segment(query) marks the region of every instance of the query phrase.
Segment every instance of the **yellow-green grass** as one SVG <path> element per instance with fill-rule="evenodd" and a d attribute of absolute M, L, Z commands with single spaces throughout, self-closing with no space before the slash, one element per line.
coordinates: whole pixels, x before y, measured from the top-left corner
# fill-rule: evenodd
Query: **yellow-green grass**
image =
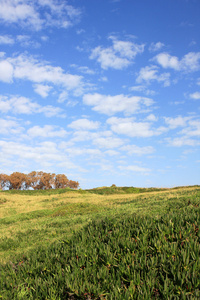
<path fill-rule="evenodd" d="M 71 237 L 73 233 L 80 229 L 91 221 L 99 218 L 113 216 L 135 213 L 139 215 L 151 215 L 156 218 L 166 213 L 171 209 L 185 205 L 190 202 L 194 205 L 200 205 L 200 187 L 182 187 L 175 189 L 166 189 L 159 191 L 155 191 L 127 194 L 123 194 L 99 195 L 84 191 L 68 191 L 61 193 L 55 191 L 44 194 L 35 192 L 29 194 L 19 193 L 14 194 L 6 192 L 0 192 L 0 262 L 8 262 L 12 256 L 20 253 L 24 253 L 41 245 L 48 247 L 52 242 L 62 240 L 63 237 Z"/>

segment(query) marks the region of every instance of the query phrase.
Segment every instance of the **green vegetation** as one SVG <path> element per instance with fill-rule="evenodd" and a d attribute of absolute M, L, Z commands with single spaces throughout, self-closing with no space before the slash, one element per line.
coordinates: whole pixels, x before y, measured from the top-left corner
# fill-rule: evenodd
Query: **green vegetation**
<path fill-rule="evenodd" d="M 95 189 L 90 190 L 86 190 L 86 191 L 97 194 L 103 195 L 120 194 L 121 194 L 140 193 L 156 191 L 160 191 L 165 190 L 167 189 L 151 188 L 145 188 L 127 187 L 118 187 L 114 185 L 110 187 L 93 188 Z"/>
<path fill-rule="evenodd" d="M 38 194 L 39 191 L 26 191 L 34 194 L 2 192 L 1 197 L 4 201 L 0 205 L 0 253 L 2 257 L 0 267 L 0 299 L 119 299 L 200 299 L 200 263 L 199 250 L 200 232 L 199 228 L 200 220 L 200 186 L 171 189 L 151 189 L 144 191 L 139 190 L 130 192 L 131 188 L 119 188 L 115 187 L 98 189 L 86 191 L 73 191 L 65 190 L 61 194 L 52 189 L 50 194 L 45 193 Z M 103 194 L 96 192 L 103 190 Z"/>

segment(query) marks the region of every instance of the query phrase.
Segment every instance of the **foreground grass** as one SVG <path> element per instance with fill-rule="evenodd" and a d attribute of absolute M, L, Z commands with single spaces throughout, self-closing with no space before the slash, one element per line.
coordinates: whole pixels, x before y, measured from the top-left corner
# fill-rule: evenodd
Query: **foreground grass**
<path fill-rule="evenodd" d="M 0 251 L 2 264 L 0 268 L 1 278 L 0 294 L 3 299 L 149 299 L 153 298 L 170 299 L 199 299 L 200 266 L 199 255 L 199 219 L 200 187 L 190 187 L 172 190 L 156 191 L 129 194 L 94 195 L 89 191 L 54 193 L 50 194 L 41 193 L 23 194 L 0 193 Z"/>

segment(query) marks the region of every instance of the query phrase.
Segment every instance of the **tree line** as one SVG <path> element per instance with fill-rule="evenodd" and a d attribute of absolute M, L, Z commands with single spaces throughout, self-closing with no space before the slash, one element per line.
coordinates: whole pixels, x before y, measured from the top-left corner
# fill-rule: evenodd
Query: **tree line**
<path fill-rule="evenodd" d="M 23 190 L 32 189 L 36 190 L 43 189 L 64 188 L 68 187 L 73 189 L 77 189 L 79 186 L 79 182 L 77 181 L 69 180 L 66 175 L 62 174 L 46 173 L 41 171 L 37 172 L 35 171 L 30 172 L 32 173 L 26 174 L 18 172 L 14 172 L 10 175 L 2 174 L 0 174 L 0 189 L 7 189 L 12 190 L 10 189 Z"/>

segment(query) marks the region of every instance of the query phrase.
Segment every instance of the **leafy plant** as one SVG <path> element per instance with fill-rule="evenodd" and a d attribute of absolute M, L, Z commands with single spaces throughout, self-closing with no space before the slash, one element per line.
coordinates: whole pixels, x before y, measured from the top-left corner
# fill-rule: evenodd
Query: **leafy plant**
<path fill-rule="evenodd" d="M 199 229 L 200 219 L 200 208 L 189 204 L 157 219 L 150 217 L 142 217 L 135 215 L 123 215 L 113 218 L 106 218 L 92 222 L 68 241 L 67 237 L 59 242 L 53 244 L 48 248 L 43 247 L 37 248 L 26 255 L 17 257 L 10 262 L 0 267 L 1 277 L 0 282 L 1 298 L 6 299 L 50 299 L 200 299 L 200 270 L 199 243 L 200 233 Z"/>

